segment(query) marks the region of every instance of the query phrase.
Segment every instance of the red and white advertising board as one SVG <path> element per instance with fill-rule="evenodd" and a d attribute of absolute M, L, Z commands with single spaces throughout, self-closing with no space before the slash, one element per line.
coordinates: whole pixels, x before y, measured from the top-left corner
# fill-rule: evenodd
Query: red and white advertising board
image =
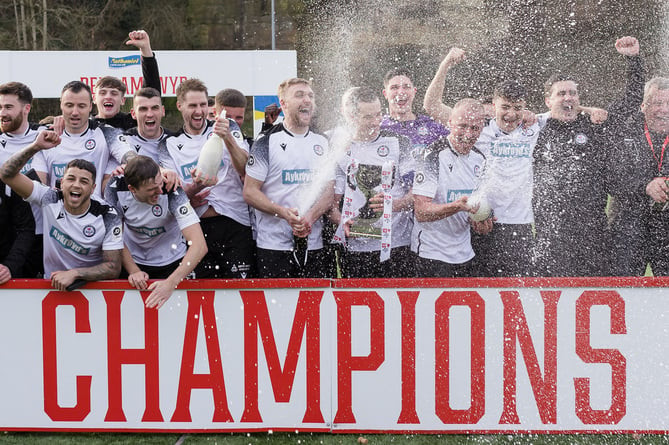
<path fill-rule="evenodd" d="M 74 292 L 54 292 L 44 281 L 14 281 L 0 288 L 0 428 L 4 430 L 135 431 L 231 431 L 436 432 L 669 432 L 666 404 L 669 394 L 667 315 L 669 311 L 669 279 L 578 279 L 336 280 L 257 280 L 243 281 L 205 280 L 184 282 L 161 310 L 145 309 L 141 300 L 147 296 L 119 281 L 94 283 Z"/>

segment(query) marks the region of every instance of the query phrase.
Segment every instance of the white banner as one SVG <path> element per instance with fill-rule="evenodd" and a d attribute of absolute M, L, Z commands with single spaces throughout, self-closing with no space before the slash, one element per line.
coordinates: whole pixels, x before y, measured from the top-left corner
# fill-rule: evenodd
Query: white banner
<path fill-rule="evenodd" d="M 234 88 L 243 92 L 246 96 L 275 95 L 280 82 L 297 74 L 296 51 L 281 51 L 155 51 L 161 79 L 162 94 L 166 97 L 175 96 L 177 86 L 185 79 L 195 77 L 205 82 L 211 95 L 225 88 Z M 125 51 L 0 51 L 0 82 L 19 81 L 28 85 L 36 98 L 60 98 L 62 87 L 69 81 L 80 80 L 93 87 L 98 79 L 104 76 L 120 77 L 127 86 L 127 95 L 131 97 L 142 84 L 142 73 L 138 50 L 129 49 Z"/>
<path fill-rule="evenodd" d="M 1 430 L 218 431 L 282 430 L 360 432 L 668 432 L 669 379 L 665 363 L 669 348 L 665 317 L 669 310 L 669 279 L 585 279 L 541 280 L 365 280 L 335 281 L 317 280 L 192 281 L 183 283 L 161 310 L 145 309 L 141 300 L 148 294 L 127 289 L 122 282 L 94 283 L 79 291 L 61 292 L 46 289 L 43 281 L 16 281 L 0 288 L 0 360 L 0 426 Z"/>

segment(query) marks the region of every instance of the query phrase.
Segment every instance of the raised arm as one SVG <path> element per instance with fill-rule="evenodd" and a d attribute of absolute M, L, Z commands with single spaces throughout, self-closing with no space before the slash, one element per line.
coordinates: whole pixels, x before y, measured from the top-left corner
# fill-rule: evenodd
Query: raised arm
<path fill-rule="evenodd" d="M 0 179 L 20 196 L 26 198 L 31 195 L 33 188 L 33 184 L 32 180 L 20 172 L 23 167 L 35 154 L 44 149 L 52 148 L 60 144 L 61 139 L 59 135 L 52 131 L 41 131 L 34 142 L 10 157 L 0 168 Z"/>
<path fill-rule="evenodd" d="M 140 50 L 142 66 L 143 80 L 143 86 L 155 88 L 157 90 L 162 93 L 158 67 L 156 59 L 151 48 L 149 36 L 143 29 L 129 32 L 129 39 L 125 44 L 135 46 Z"/>
<path fill-rule="evenodd" d="M 465 55 L 464 50 L 453 47 L 449 52 L 440 65 L 425 94 L 423 105 L 428 115 L 446 126 L 453 108 L 443 104 L 443 96 L 444 92 L 446 75 L 451 68 L 465 59 Z"/>
<path fill-rule="evenodd" d="M 640 55 L 640 45 L 636 38 L 627 36 L 617 40 L 615 45 L 617 52 L 626 57 L 628 64 L 628 73 L 626 86 L 624 95 L 611 105 L 608 110 L 609 113 L 608 120 L 614 122 L 624 120 L 639 109 L 643 100 L 643 90 L 645 82 L 645 73 L 643 60 Z"/>

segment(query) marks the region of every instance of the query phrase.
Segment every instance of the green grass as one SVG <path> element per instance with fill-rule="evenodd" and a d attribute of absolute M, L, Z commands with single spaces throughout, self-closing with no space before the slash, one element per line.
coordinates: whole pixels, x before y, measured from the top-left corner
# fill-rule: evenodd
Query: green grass
<path fill-rule="evenodd" d="M 15 444 L 19 445 L 36 444 L 63 445 L 114 445 L 127 444 L 146 445 L 161 444 L 206 445 L 358 445 L 358 435 L 342 434 L 283 433 L 223 434 L 190 434 L 186 435 L 172 434 L 65 433 L 0 433 L 0 444 Z M 669 444 L 669 436 L 659 435 L 623 435 L 609 434 L 563 435 L 534 434 L 524 435 L 459 435 L 455 434 L 427 435 L 420 434 L 410 435 L 371 434 L 363 436 L 368 440 L 367 445 L 490 445 L 620 445 L 624 444 L 641 445 Z"/>

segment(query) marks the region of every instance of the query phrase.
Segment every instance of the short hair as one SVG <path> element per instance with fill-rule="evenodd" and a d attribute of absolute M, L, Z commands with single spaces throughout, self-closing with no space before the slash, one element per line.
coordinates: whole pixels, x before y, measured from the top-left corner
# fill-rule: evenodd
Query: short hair
<path fill-rule="evenodd" d="M 95 165 L 91 162 L 83 159 L 79 159 L 74 159 L 68 162 L 66 166 L 64 171 L 66 172 L 69 168 L 73 167 L 85 170 L 91 173 L 94 182 L 96 178 L 96 169 Z"/>
<path fill-rule="evenodd" d="M 527 96 L 527 91 L 525 87 L 517 81 L 513 80 L 508 80 L 500 83 L 496 86 L 493 95 L 496 98 L 502 98 L 507 99 L 513 102 L 521 101 L 522 100 L 526 100 Z"/>
<path fill-rule="evenodd" d="M 95 84 L 94 89 L 96 90 L 100 88 L 107 88 L 116 89 L 121 91 L 122 95 L 125 95 L 127 88 L 126 84 L 120 79 L 116 77 L 110 76 L 104 76 L 97 80 Z"/>
<path fill-rule="evenodd" d="M 384 87 L 387 87 L 391 79 L 398 76 L 404 76 L 412 80 L 412 73 L 408 69 L 396 67 L 388 71 L 385 75 L 383 81 Z"/>
<path fill-rule="evenodd" d="M 208 107 L 213 107 L 215 104 L 215 99 L 213 97 L 209 96 L 207 101 Z"/>
<path fill-rule="evenodd" d="M 644 93 L 643 102 L 644 104 L 651 100 L 653 94 L 658 90 L 669 90 L 669 78 L 657 76 L 655 76 L 645 84 L 644 89 Z"/>
<path fill-rule="evenodd" d="M 345 113 L 349 114 L 353 114 L 357 112 L 359 103 L 371 103 L 377 100 L 380 100 L 378 93 L 373 89 L 366 87 L 352 87 L 346 91 L 342 97 L 342 107 Z"/>
<path fill-rule="evenodd" d="M 551 94 L 551 90 L 553 85 L 558 82 L 565 81 L 570 81 L 578 84 L 573 76 L 566 74 L 552 74 L 549 78 L 544 85 L 544 93 L 545 97 L 549 97 Z"/>
<path fill-rule="evenodd" d="M 305 79 L 295 77 L 297 78 L 290 78 L 285 80 L 281 82 L 278 88 L 277 94 L 280 100 L 282 100 L 284 96 L 286 90 L 291 86 L 299 84 L 304 84 L 311 87 L 311 82 Z"/>
<path fill-rule="evenodd" d="M 180 83 L 176 88 L 176 92 L 177 100 L 181 103 L 185 98 L 186 94 L 191 91 L 204 92 L 205 96 L 208 96 L 208 91 L 206 86 L 202 80 L 195 78 L 189 78 Z"/>
<path fill-rule="evenodd" d="M 139 89 L 134 93 L 133 98 L 142 97 L 149 99 L 156 97 L 161 98 L 161 94 L 160 93 L 157 89 L 150 87 L 144 87 Z"/>
<path fill-rule="evenodd" d="M 147 181 L 155 178 L 160 171 L 159 165 L 151 158 L 143 155 L 138 155 L 131 158 L 127 163 L 124 170 L 124 176 L 127 184 L 137 188 Z"/>
<path fill-rule="evenodd" d="M 461 108 L 466 108 L 470 109 L 484 113 L 483 104 L 479 100 L 471 98 L 464 98 L 455 103 L 453 107 L 453 112 Z"/>
<path fill-rule="evenodd" d="M 92 103 L 92 96 L 90 87 L 86 83 L 79 81 L 73 81 L 66 83 L 61 92 L 61 97 L 66 91 L 70 91 L 76 94 L 84 90 L 88 92 L 89 97 Z"/>
<path fill-rule="evenodd" d="M 215 103 L 218 105 L 236 108 L 246 108 L 247 104 L 247 99 L 241 91 L 231 88 L 227 88 L 222 90 L 217 93 L 215 99 Z"/>
<path fill-rule="evenodd" d="M 21 103 L 30 105 L 32 102 L 33 96 L 31 91 L 29 87 L 23 83 L 11 81 L 0 85 L 0 95 L 16 95 Z"/>

